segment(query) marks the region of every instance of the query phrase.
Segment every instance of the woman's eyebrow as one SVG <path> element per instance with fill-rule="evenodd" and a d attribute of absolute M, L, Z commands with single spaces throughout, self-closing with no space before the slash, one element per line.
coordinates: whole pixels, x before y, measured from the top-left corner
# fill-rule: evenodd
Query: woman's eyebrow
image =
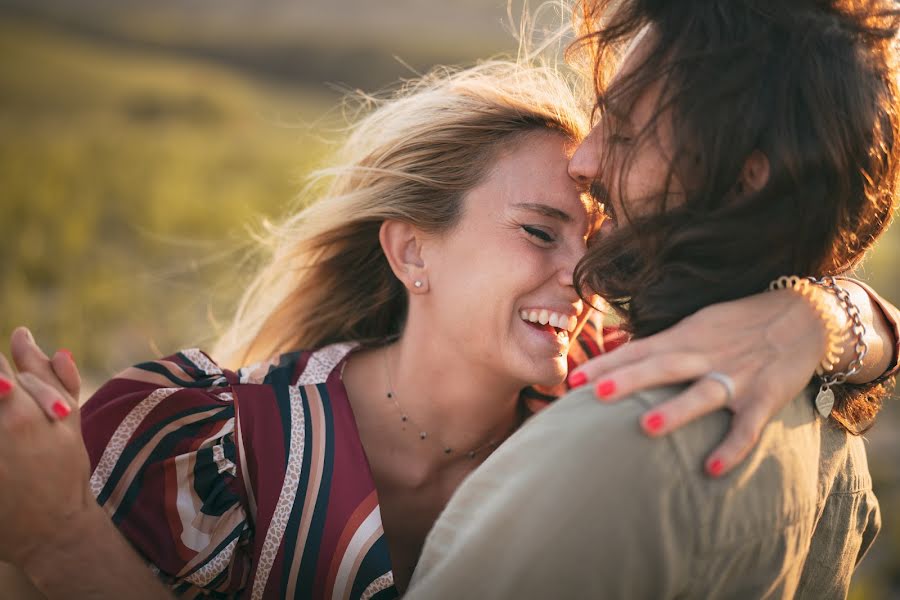
<path fill-rule="evenodd" d="M 513 205 L 514 208 L 525 210 L 541 214 L 541 215 L 559 220 L 565 223 L 569 223 L 574 220 L 571 215 L 560 209 L 546 204 L 538 203 L 518 203 Z"/>

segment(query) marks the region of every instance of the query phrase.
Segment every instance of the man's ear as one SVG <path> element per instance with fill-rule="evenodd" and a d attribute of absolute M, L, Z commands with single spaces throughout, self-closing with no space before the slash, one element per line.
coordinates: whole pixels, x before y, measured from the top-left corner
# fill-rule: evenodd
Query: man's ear
<path fill-rule="evenodd" d="M 428 289 L 428 283 L 427 272 L 422 254 L 423 233 L 411 224 L 396 220 L 387 220 L 382 223 L 379 232 L 379 241 L 390 266 L 395 275 L 411 293 L 425 293 Z"/>
<path fill-rule="evenodd" d="M 737 187 L 740 194 L 753 194 L 759 192 L 765 187 L 769 180 L 770 172 L 770 165 L 767 156 L 762 152 L 758 150 L 754 150 L 746 160 L 741 171 Z"/>

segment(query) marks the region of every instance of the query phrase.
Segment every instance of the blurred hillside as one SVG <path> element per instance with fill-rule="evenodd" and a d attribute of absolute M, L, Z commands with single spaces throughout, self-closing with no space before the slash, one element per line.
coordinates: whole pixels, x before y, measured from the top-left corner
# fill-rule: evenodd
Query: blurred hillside
<path fill-rule="evenodd" d="M 254 77 L 305 82 L 338 84 L 371 90 L 410 73 L 407 66 L 419 70 L 434 64 L 453 64 L 510 50 L 505 1 L 466 0 L 448 3 L 425 0 L 401 0 L 389 2 L 361 2 L 357 0 L 264 0 L 250 3 L 241 0 L 147 1 L 86 0 L 73 3 L 62 0 L 0 0 L 0 11 L 35 18 L 102 39 L 154 51 L 199 57 L 243 70 Z"/>
<path fill-rule="evenodd" d="M 206 345 L 244 285 L 251 264 L 248 232 L 265 216 L 277 218 L 289 209 L 301 188 L 302 176 L 325 158 L 341 124 L 340 89 L 378 90 L 435 63 L 465 63 L 499 52 L 514 52 L 516 44 L 507 31 L 504 0 L 394 0 L 382 3 L 346 0 L 158 0 L 152 3 L 136 0 L 0 0 L 0 256 L 0 335 L 5 337 L 16 324 L 29 324 L 45 349 L 69 348 L 93 385 L 133 362 L 189 345 Z M 884 513 L 884 532 L 856 579 L 852 598 L 900 598 L 900 405 L 895 398 L 869 436 L 871 463 Z M 900 304 L 900 231 L 894 226 L 860 274 L 893 301 Z"/>

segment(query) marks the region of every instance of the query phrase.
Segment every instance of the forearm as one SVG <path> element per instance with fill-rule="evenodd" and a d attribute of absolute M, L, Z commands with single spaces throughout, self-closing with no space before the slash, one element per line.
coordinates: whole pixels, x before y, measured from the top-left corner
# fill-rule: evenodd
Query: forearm
<path fill-rule="evenodd" d="M 867 352 L 860 371 L 848 379 L 848 383 L 861 384 L 868 383 L 882 376 L 892 365 L 896 341 L 894 328 L 885 318 L 880 308 L 862 287 L 847 279 L 835 281 L 840 287 L 848 292 L 852 301 L 860 311 L 860 317 L 866 331 L 864 338 L 867 346 Z M 846 372 L 856 356 L 856 337 L 852 333 L 845 338 L 844 349 L 837 364 L 831 372 Z M 842 324 L 849 325 L 848 315 L 839 305 L 833 294 L 828 294 L 832 312 Z"/>
<path fill-rule="evenodd" d="M 39 552 L 34 553 L 23 566 L 23 571 L 48 600 L 75 598 L 85 599 L 129 598 L 135 600 L 171 600 L 173 596 L 154 575 L 135 551 L 122 536 L 100 506 L 73 522 Z"/>

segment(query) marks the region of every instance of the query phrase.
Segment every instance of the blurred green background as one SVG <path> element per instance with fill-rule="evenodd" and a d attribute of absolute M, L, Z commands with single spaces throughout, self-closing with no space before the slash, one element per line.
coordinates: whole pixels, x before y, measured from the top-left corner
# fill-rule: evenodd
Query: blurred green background
<path fill-rule="evenodd" d="M 44 348 L 72 350 L 91 388 L 130 363 L 192 345 L 208 346 L 245 284 L 252 265 L 250 234 L 264 217 L 277 218 L 294 204 L 305 173 L 325 160 L 344 123 L 341 100 L 348 90 L 378 91 L 434 64 L 464 63 L 516 49 L 504 0 L 395 0 L 389 3 L 358 0 L 257 0 L 252 3 L 233 0 L 79 0 L 0 0 L 0 256 L 0 333 L 5 337 L 18 324 L 28 324 Z M 884 531 L 856 576 L 851 598 L 900 598 L 900 407 L 894 398 L 868 437 L 871 465 L 883 509 Z M 859 274 L 891 300 L 900 304 L 900 230 L 892 229 Z"/>

